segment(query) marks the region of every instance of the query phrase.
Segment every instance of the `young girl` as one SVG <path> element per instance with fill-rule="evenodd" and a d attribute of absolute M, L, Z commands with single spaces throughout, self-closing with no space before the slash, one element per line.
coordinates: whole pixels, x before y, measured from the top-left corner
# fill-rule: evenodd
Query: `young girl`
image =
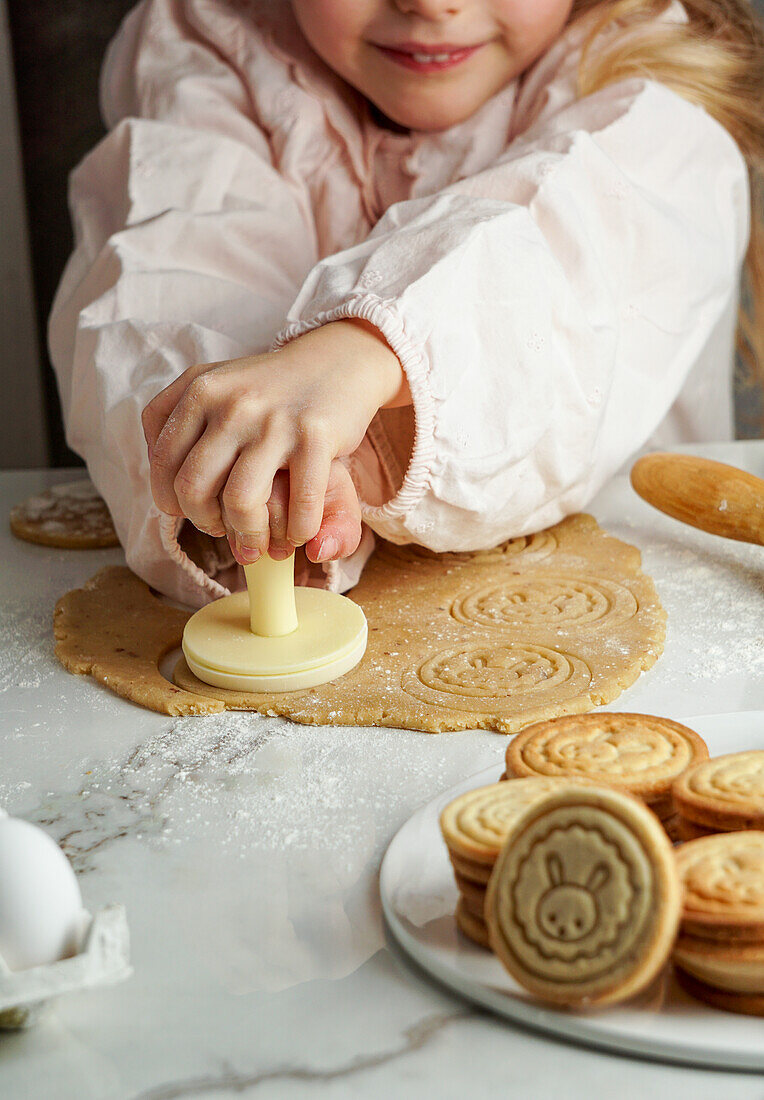
<path fill-rule="evenodd" d="M 145 0 L 126 19 L 108 53 L 102 76 L 102 106 L 110 133 L 73 173 L 71 196 L 77 243 L 55 301 L 49 333 L 70 439 L 109 504 L 132 569 L 170 596 L 195 605 L 242 583 L 238 564 L 304 547 L 297 580 L 343 590 L 355 584 L 378 535 L 440 551 L 483 548 L 546 526 L 585 506 L 606 479 L 641 447 L 732 436 L 731 373 L 740 271 L 749 245 L 750 307 L 763 290 L 760 226 L 748 216 L 763 147 L 764 36 L 746 0 L 291 0 Z M 748 323 L 748 350 L 754 358 L 762 336 Z"/>

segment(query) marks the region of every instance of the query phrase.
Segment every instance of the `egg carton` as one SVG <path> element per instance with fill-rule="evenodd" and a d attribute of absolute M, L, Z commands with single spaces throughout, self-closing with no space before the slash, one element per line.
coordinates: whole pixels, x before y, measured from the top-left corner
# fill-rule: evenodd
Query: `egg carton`
<path fill-rule="evenodd" d="M 93 916 L 83 910 L 83 923 L 80 936 L 80 948 L 77 954 L 54 963 L 12 972 L 0 955 L 0 1029 L 16 1029 L 29 1027 L 47 1014 L 53 1000 L 61 994 L 118 982 L 128 978 L 133 972 L 129 962 L 129 934 L 124 906 L 116 904 L 104 907 Z"/>

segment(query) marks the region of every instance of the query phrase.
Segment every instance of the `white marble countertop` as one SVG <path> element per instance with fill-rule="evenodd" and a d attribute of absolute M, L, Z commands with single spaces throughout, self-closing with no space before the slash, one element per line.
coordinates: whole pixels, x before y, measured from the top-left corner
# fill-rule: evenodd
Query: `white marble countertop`
<path fill-rule="evenodd" d="M 155 714 L 118 699 L 90 680 L 66 674 L 53 657 L 51 614 L 56 598 L 106 564 L 121 562 L 121 551 L 59 551 L 19 542 L 0 529 L 2 584 L 0 672 L 0 806 L 42 826 L 63 846 L 78 875 L 90 911 L 110 902 L 124 903 L 131 931 L 134 976 L 119 986 L 62 997 L 52 1017 L 27 1032 L 0 1034 L 0 1096 L 13 1100 L 162 1100 L 232 1096 L 292 1097 L 559 1097 L 761 1098 L 764 1088 L 759 1077 L 660 1065 L 574 1047 L 507 1025 L 448 995 L 410 968 L 387 943 L 379 906 L 377 872 L 386 844 L 416 807 L 463 777 L 502 760 L 506 738 L 481 731 L 435 736 L 398 730 L 300 727 L 287 721 L 237 713 L 179 720 Z M 764 550 L 697 533 L 661 516 L 638 500 L 623 477 L 613 480 L 589 509 L 610 532 L 639 545 L 670 616 L 665 656 L 614 707 L 668 714 L 681 720 L 701 714 L 764 709 Z M 47 485 L 73 478 L 71 470 L 0 473 L 0 506 L 6 515 L 11 505 Z M 704 447 L 704 453 L 764 474 L 764 442 Z"/>

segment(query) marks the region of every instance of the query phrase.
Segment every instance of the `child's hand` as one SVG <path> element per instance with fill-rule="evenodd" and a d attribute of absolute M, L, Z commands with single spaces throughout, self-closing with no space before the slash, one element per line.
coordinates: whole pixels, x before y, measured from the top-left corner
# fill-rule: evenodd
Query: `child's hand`
<path fill-rule="evenodd" d="M 289 496 L 286 528 L 272 531 L 277 541 L 300 545 L 313 541 L 321 526 L 333 459 L 355 451 L 379 407 L 400 402 L 399 392 L 405 385 L 400 362 L 376 329 L 362 321 L 340 321 L 324 326 L 293 341 L 278 352 L 191 367 L 147 405 L 142 418 L 149 451 L 152 492 L 157 506 L 167 514 L 186 516 L 199 529 L 215 536 L 227 535 L 236 559 L 246 565 L 268 550 L 272 524 L 268 506 L 278 469 L 289 470 Z"/>

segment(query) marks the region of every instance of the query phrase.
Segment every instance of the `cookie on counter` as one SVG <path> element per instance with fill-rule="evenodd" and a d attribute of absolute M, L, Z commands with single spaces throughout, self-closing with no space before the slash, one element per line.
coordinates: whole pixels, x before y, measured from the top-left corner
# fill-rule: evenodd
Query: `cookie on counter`
<path fill-rule="evenodd" d="M 764 829 L 764 750 L 751 750 L 718 756 L 694 766 L 675 780 L 672 789 L 674 803 L 678 812 L 687 824 L 686 835 L 698 830 L 718 832 L 746 829 Z"/>
<path fill-rule="evenodd" d="M 650 985 L 667 961 L 676 936 L 681 908 L 681 888 L 672 846 L 656 816 L 638 798 L 611 788 L 568 783 L 564 789 L 553 792 L 531 805 L 511 826 L 488 885 L 484 912 L 492 948 L 511 974 L 527 990 L 550 1003 L 582 1008 L 611 1004 L 629 998 Z"/>
<path fill-rule="evenodd" d="M 75 482 L 53 486 L 17 505 L 10 511 L 10 525 L 12 533 L 19 539 L 42 545 L 65 549 L 91 549 L 118 546 L 119 542 L 108 508 L 92 483 L 85 478 Z"/>
<path fill-rule="evenodd" d="M 511 741 L 506 752 L 507 777 L 531 777 L 582 778 L 592 783 L 616 787 L 641 798 L 664 823 L 673 817 L 672 783 L 690 767 L 708 759 L 708 749 L 702 738 L 692 729 L 665 718 L 649 715 L 613 712 L 566 716 L 529 726 Z"/>

